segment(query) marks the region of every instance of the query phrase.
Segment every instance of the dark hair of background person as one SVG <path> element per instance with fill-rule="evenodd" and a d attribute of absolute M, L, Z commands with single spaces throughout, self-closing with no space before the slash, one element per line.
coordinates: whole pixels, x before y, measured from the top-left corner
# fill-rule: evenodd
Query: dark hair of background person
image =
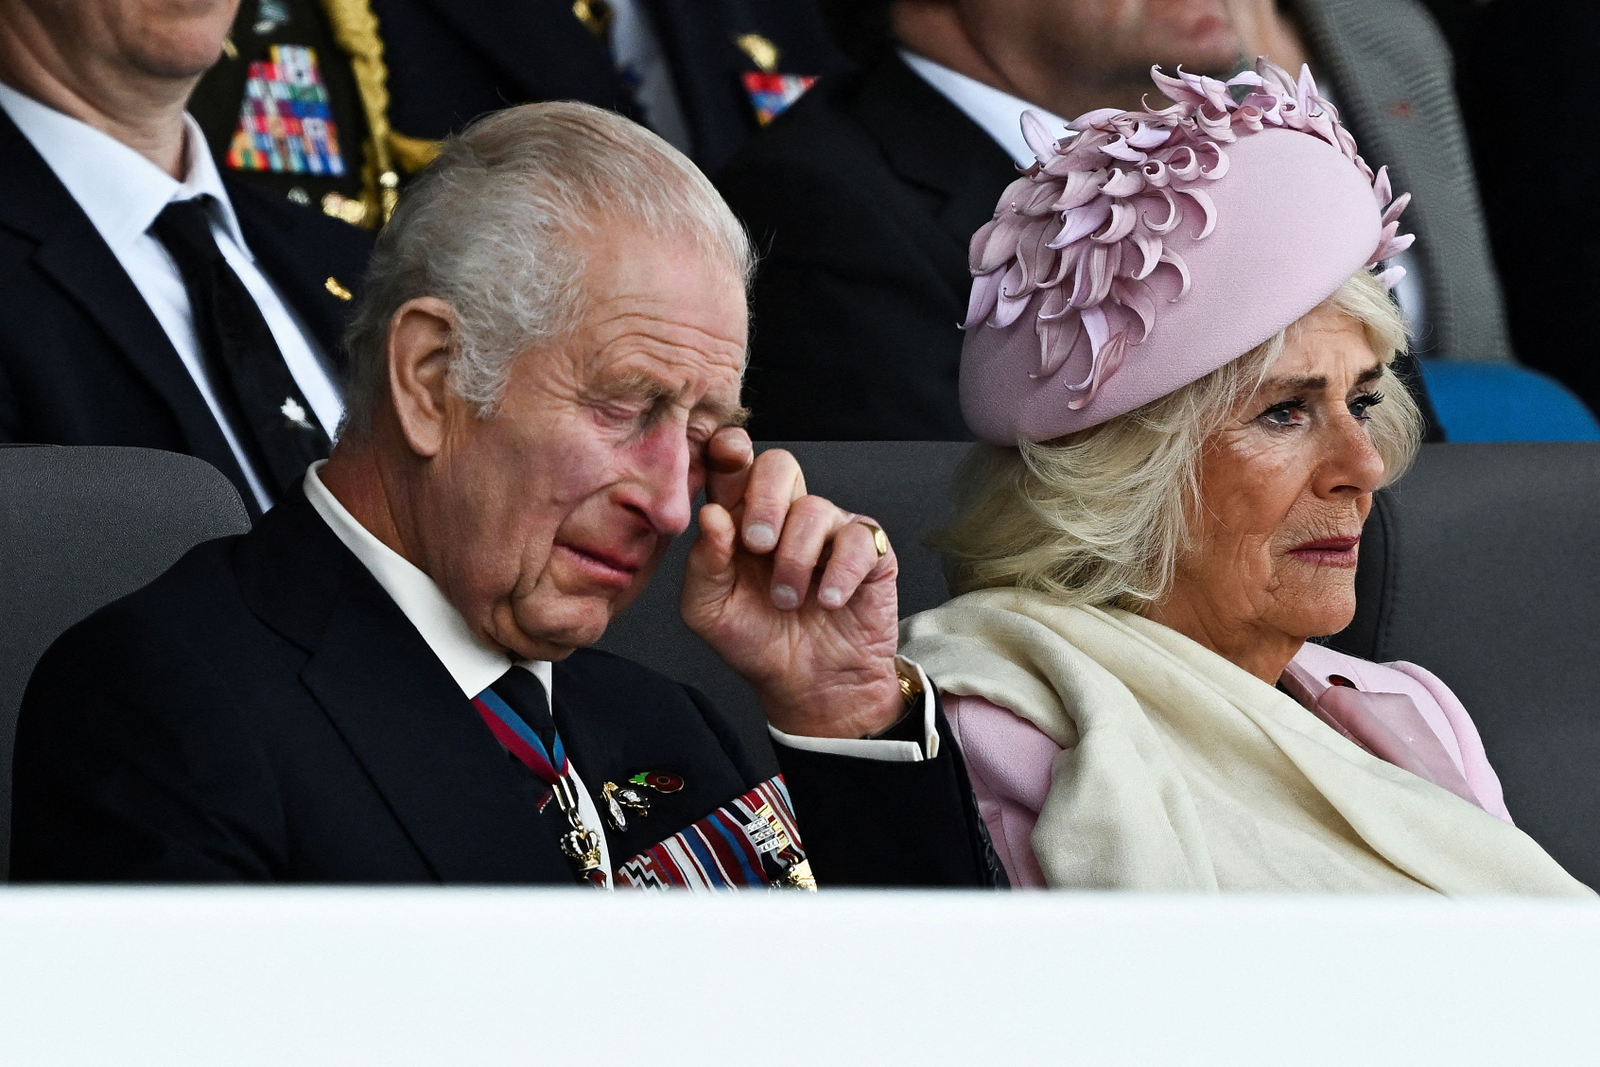
<path fill-rule="evenodd" d="M 894 46 L 890 14 L 893 0 L 818 0 L 818 6 L 829 34 L 840 50 L 857 63 L 869 64 Z"/>

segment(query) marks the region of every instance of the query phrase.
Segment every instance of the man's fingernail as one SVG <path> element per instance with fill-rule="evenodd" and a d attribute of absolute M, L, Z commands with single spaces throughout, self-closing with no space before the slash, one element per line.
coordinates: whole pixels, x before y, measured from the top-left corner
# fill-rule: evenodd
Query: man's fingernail
<path fill-rule="evenodd" d="M 799 606 L 799 598 L 797 592 L 791 587 L 784 585 L 774 586 L 771 594 L 773 602 L 780 610 L 793 610 Z"/>
<path fill-rule="evenodd" d="M 832 609 L 841 606 L 844 601 L 844 595 L 840 589 L 830 587 L 821 590 L 818 595 L 819 602 L 825 607 Z"/>
<path fill-rule="evenodd" d="M 770 525 L 763 522 L 755 522 L 746 526 L 744 535 L 747 545 L 753 549 L 763 550 L 772 548 L 776 543 L 777 539 L 775 531 Z"/>

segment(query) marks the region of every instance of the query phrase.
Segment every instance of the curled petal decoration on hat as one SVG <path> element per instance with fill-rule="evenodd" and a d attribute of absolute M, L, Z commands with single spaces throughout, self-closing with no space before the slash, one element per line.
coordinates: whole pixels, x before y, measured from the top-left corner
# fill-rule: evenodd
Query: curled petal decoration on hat
<path fill-rule="evenodd" d="M 1290 129 L 1319 138 L 1341 152 L 1371 182 L 1382 218 L 1382 238 L 1366 266 L 1372 269 L 1410 246 L 1414 236 L 1399 232 L 1399 217 L 1410 201 L 1409 193 L 1394 197 L 1387 168 L 1372 172 L 1306 66 L 1296 77 L 1262 57 L 1254 68 L 1225 81 L 1177 70 L 1174 76 L 1153 67 L 1152 78 L 1168 106 L 1138 110 L 1097 109 L 1068 122 L 1065 136 L 1056 139 L 1035 112 L 1022 116 L 1022 133 L 1037 159 L 1003 194 L 993 219 L 973 236 L 968 263 L 975 280 L 963 329 L 1010 326 L 1031 306 L 1041 354 L 1035 377 L 1054 376 L 1083 337 L 1087 337 L 1092 360 L 1082 379 L 1063 383 L 1073 395 L 1067 406 L 1080 410 L 1119 368 L 1130 346 L 1142 343 L 1155 327 L 1160 303 L 1148 282 L 1158 270 L 1173 270 L 1180 288 L 1173 302 L 1186 298 L 1192 284 L 1187 263 L 1162 239 L 1187 220 L 1196 241 L 1227 224 L 1202 186 L 1225 177 L 1229 167 L 1227 146 L 1266 128 Z M 1376 277 L 1385 288 L 1393 288 L 1405 271 L 1392 265 Z"/>

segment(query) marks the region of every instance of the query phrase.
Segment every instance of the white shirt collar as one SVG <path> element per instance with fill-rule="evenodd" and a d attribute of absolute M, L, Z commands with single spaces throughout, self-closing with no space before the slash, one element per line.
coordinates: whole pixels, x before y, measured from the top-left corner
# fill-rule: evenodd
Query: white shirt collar
<path fill-rule="evenodd" d="M 321 482 L 317 473 L 326 461 L 320 461 L 309 468 L 303 483 L 308 501 L 335 534 L 377 580 L 417 630 L 466 696 L 470 698 L 490 687 L 513 663 L 505 653 L 485 646 L 471 633 L 466 622 L 430 577 L 363 527 Z M 551 662 L 527 659 L 516 664 L 533 673 L 544 686 L 548 698 L 553 695 Z"/>
<path fill-rule="evenodd" d="M 178 182 L 137 151 L 100 130 L 0 83 L 0 105 L 80 206 L 113 252 L 119 252 L 146 233 L 166 204 L 207 194 L 215 199 L 214 214 L 240 249 L 249 254 L 238 221 L 202 132 L 193 118 L 185 113 L 187 172 L 184 182 Z"/>
<path fill-rule="evenodd" d="M 1026 101 L 980 82 L 908 50 L 900 49 L 899 55 L 915 73 L 971 119 L 1011 156 L 1019 167 L 1031 166 L 1037 159 L 1021 133 L 1020 118 L 1023 112 L 1031 110 L 1038 113 L 1052 133 L 1059 137 L 1065 133 L 1067 121 Z"/>

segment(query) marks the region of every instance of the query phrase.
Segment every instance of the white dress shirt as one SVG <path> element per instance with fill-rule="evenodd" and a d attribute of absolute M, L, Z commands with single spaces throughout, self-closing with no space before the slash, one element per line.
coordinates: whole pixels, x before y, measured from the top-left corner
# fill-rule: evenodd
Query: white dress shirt
<path fill-rule="evenodd" d="M 222 411 L 206 371 L 184 283 L 173 258 L 148 231 L 166 204 L 206 194 L 214 198 L 211 231 L 226 261 L 255 300 L 301 392 L 331 439 L 342 415 L 341 398 L 312 338 L 255 263 L 199 126 L 186 114 L 188 173 L 181 184 L 135 150 L 92 127 L 0 83 L 0 105 L 84 211 L 153 312 L 209 408 L 263 512 L 273 503 Z"/>
<path fill-rule="evenodd" d="M 1021 132 L 1020 120 L 1023 112 L 1036 112 L 1056 137 L 1064 136 L 1067 121 L 1035 105 L 978 81 L 908 50 L 901 49 L 899 53 L 904 62 L 923 80 L 948 100 L 989 135 L 1021 167 L 1025 168 L 1037 161 Z M 994 192 L 997 201 L 1002 190 L 997 188 Z"/>
<path fill-rule="evenodd" d="M 554 709 L 552 663 L 538 660 L 513 661 L 503 652 L 483 645 L 431 578 L 364 528 L 322 484 L 318 472 L 325 461 L 311 465 L 304 480 L 304 490 L 312 507 L 383 588 L 416 629 L 468 699 L 476 697 L 514 665 L 530 672 L 540 681 Z M 860 739 L 831 739 L 790 736 L 769 726 L 774 738 L 792 747 L 886 761 L 909 762 L 937 756 L 939 740 L 935 723 L 933 689 L 920 667 L 902 659 L 900 664 L 916 672 L 925 688 L 920 712 L 924 726 L 925 742 Z M 584 823 L 600 837 L 602 862 L 611 886 L 611 863 L 599 814 L 575 764 L 569 756 L 570 770 Z"/>
<path fill-rule="evenodd" d="M 1024 169 L 1037 160 L 1021 133 L 1020 118 L 1024 111 L 1035 111 L 1054 135 L 1062 136 L 1068 121 L 1026 101 L 989 86 L 908 50 L 900 49 L 900 56 L 914 72 L 980 127 Z M 1408 271 L 1393 292 L 1417 339 L 1425 341 L 1428 327 L 1425 288 L 1415 251 L 1407 250 L 1389 260 L 1391 264 L 1404 267 Z M 1319 85 L 1319 91 L 1337 106 L 1325 85 Z M 997 201 L 1002 190 L 995 189 Z"/>

